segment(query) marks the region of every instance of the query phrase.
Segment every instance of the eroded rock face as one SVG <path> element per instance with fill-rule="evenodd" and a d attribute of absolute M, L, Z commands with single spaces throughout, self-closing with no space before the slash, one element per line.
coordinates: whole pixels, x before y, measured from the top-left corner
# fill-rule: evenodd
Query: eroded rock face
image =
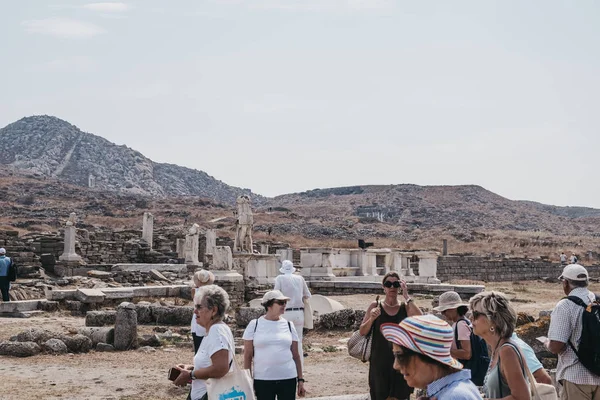
<path fill-rule="evenodd" d="M 114 343 L 114 328 L 110 327 L 86 327 L 78 329 L 78 332 L 83 335 L 90 338 L 93 346 L 97 346 L 98 343 L 105 343 L 110 344 Z"/>
<path fill-rule="evenodd" d="M 259 317 L 265 314 L 264 308 L 240 307 L 236 313 L 236 323 L 239 327 L 243 327 L 247 326 L 250 321 Z"/>
<path fill-rule="evenodd" d="M 138 342 L 139 346 L 144 347 L 144 346 L 157 347 L 161 347 L 161 342 L 159 336 L 155 334 L 153 335 L 144 335 L 140 337 L 138 337 Z"/>
<path fill-rule="evenodd" d="M 4 342 L 0 343 L 0 355 L 6 356 L 17 357 L 27 357 L 32 356 L 38 354 L 42 351 L 40 346 L 37 343 L 29 341 L 30 342 Z"/>
<path fill-rule="evenodd" d="M 68 352 L 68 349 L 66 345 L 62 340 L 56 339 L 48 339 L 42 346 L 42 348 L 46 351 L 56 354 L 64 354 Z"/>

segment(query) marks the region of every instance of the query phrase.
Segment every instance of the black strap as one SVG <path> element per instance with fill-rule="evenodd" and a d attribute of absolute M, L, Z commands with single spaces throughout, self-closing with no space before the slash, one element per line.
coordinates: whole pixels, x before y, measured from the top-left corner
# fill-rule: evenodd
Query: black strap
<path fill-rule="evenodd" d="M 587 306 L 587 305 L 582 299 L 577 296 L 568 296 L 567 299 L 580 306 L 586 308 Z"/>
<path fill-rule="evenodd" d="M 287 321 L 288 327 L 288 328 L 291 334 L 291 326 L 289 321 Z"/>
<path fill-rule="evenodd" d="M 464 321 L 472 334 L 473 332 L 469 323 L 467 319 L 463 318 L 460 318 L 456 323 L 454 331 L 454 340 L 458 349 L 462 349 L 462 346 L 459 340 L 458 339 L 458 323 L 462 321 Z M 470 350 L 473 351 L 473 350 L 474 349 Z"/>

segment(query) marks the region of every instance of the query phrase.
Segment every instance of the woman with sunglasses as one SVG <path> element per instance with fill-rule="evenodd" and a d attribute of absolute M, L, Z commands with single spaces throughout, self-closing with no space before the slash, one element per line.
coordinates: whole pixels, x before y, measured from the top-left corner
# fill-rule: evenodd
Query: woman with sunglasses
<path fill-rule="evenodd" d="M 393 369 L 394 359 L 389 343 L 382 335 L 380 329 L 381 325 L 385 323 L 393 323 L 398 324 L 408 316 L 422 315 L 421 311 L 409 296 L 406 284 L 396 272 L 389 272 L 383 277 L 382 285 L 385 295 L 384 302 L 374 301 L 369 305 L 359 330 L 361 335 L 366 336 L 371 332 L 371 353 L 369 369 L 370 400 L 402 400 L 409 399 L 412 390 L 401 376 Z M 401 287 L 404 303 L 399 303 L 398 296 Z"/>
<path fill-rule="evenodd" d="M 530 400 L 530 390 L 526 371 L 527 365 L 517 343 L 513 341 L 511 337 L 516 326 L 517 314 L 506 296 L 502 292 L 481 292 L 470 299 L 469 305 L 472 312 L 472 321 L 474 333 L 484 339 L 492 351 L 490 365 L 484 380 L 484 389 L 486 398 L 493 399 Z"/>
<path fill-rule="evenodd" d="M 462 364 L 450 355 L 453 338 L 453 329 L 444 321 L 432 315 L 423 315 L 407 318 L 399 324 L 389 323 L 381 325 L 381 332 L 384 338 L 392 343 L 395 369 L 401 372 L 409 386 L 421 389 L 426 389 L 427 398 L 441 400 L 480 400 L 481 397 L 477 388 L 470 380 L 470 370 L 462 370 Z"/>
<path fill-rule="evenodd" d="M 180 364 L 176 366 L 180 373 L 173 383 L 179 386 L 185 386 L 191 381 L 192 388 L 187 400 L 207 400 L 207 389 L 206 380 L 210 378 L 217 379 L 226 375 L 229 371 L 234 354 L 234 340 L 231 330 L 223 321 L 226 312 L 230 305 L 229 297 L 226 291 L 217 285 L 208 285 L 197 288 L 194 300 L 195 305 L 194 312 L 198 324 L 206 329 L 207 334 L 201 342 L 198 352 L 194 355 L 193 365 Z"/>
<path fill-rule="evenodd" d="M 298 336 L 294 325 L 280 316 L 284 314 L 289 297 L 284 296 L 280 290 L 271 290 L 264 295 L 261 303 L 267 311 L 265 315 L 257 319 L 250 321 L 243 335 L 244 343 L 244 368 L 252 370 L 254 379 L 254 388 L 257 400 L 292 400 L 296 398 L 296 393 L 301 397 L 305 395 L 304 383 L 301 359 L 298 349 Z"/>

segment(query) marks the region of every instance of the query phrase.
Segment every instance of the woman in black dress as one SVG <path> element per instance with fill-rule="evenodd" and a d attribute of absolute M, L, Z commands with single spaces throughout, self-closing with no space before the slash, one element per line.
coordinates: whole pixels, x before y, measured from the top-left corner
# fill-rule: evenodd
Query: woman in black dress
<path fill-rule="evenodd" d="M 402 375 L 393 369 L 394 357 L 390 343 L 384 338 L 380 331 L 381 323 L 398 323 L 408 316 L 422 315 L 421 311 L 409 296 L 406 284 L 396 272 L 389 272 L 383 277 L 382 286 L 386 296 L 383 302 L 375 301 L 370 304 L 360 327 L 360 334 L 364 336 L 372 332 L 372 342 L 369 372 L 369 383 L 371 400 L 408 400 L 413 390 L 407 384 Z M 398 295 L 401 287 L 404 303 L 398 302 Z"/>

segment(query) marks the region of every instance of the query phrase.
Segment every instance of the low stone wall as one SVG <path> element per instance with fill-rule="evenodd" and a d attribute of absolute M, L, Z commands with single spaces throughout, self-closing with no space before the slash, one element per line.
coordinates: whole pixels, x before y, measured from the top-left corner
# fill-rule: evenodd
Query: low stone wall
<path fill-rule="evenodd" d="M 443 256 L 438 258 L 437 277 L 444 282 L 460 279 L 464 279 L 484 281 L 521 281 L 534 280 L 546 277 L 551 277 L 558 278 L 565 267 L 559 264 L 541 260 L 519 259 L 492 259 L 483 257 L 471 256 Z M 600 278 L 600 265 L 586 266 L 591 278 Z"/>

